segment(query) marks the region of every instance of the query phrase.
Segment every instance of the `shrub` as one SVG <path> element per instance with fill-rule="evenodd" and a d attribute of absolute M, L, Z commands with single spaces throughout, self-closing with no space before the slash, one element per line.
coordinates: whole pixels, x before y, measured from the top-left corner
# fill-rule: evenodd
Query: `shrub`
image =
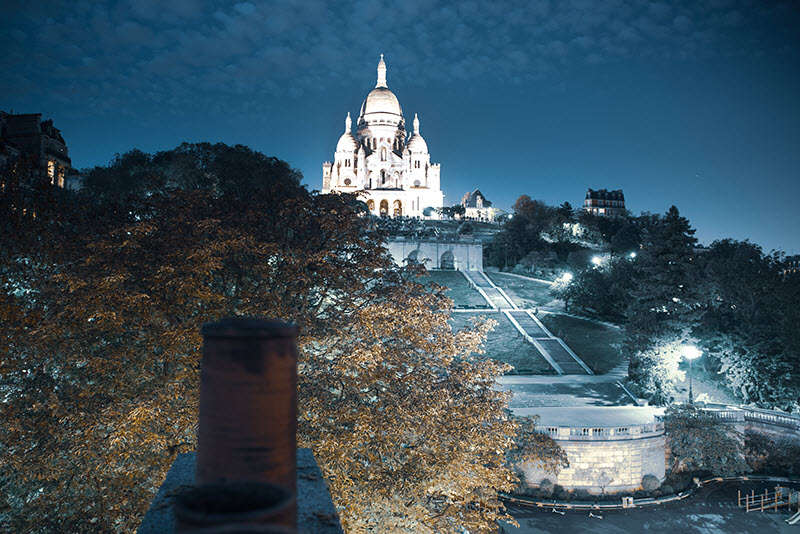
<path fill-rule="evenodd" d="M 576 489 L 573 493 L 573 500 L 580 501 L 586 501 L 593 500 L 592 496 L 588 490 L 582 488 L 580 489 Z"/>
<path fill-rule="evenodd" d="M 550 480 L 545 478 L 541 481 L 539 489 L 540 489 L 542 493 L 546 496 L 552 495 L 556 486 Z"/>
<path fill-rule="evenodd" d="M 661 484 L 658 478 L 653 475 L 649 474 L 643 477 L 642 482 L 642 486 L 643 490 L 647 492 L 651 492 L 657 489 Z"/>

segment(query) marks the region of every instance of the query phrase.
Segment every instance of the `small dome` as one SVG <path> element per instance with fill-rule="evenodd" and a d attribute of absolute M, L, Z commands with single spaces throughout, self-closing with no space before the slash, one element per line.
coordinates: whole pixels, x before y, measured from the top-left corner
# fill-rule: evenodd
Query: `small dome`
<path fill-rule="evenodd" d="M 337 144 L 336 151 L 339 152 L 355 152 L 358 148 L 358 144 L 353 134 L 349 132 L 345 132 L 340 138 Z"/>
<path fill-rule="evenodd" d="M 427 153 L 428 149 L 427 144 L 423 137 L 417 133 L 412 135 L 407 144 L 407 147 L 410 152 L 417 153 Z"/>
<path fill-rule="evenodd" d="M 428 149 L 427 144 L 420 133 L 420 122 L 417 114 L 415 113 L 413 124 L 413 134 L 407 143 L 407 147 L 410 152 L 421 153 L 427 153 Z"/>
<path fill-rule="evenodd" d="M 345 120 L 345 130 L 343 134 L 340 138 L 337 144 L 336 152 L 355 152 L 358 147 L 358 143 L 351 131 L 352 123 L 349 112 L 348 113 Z"/>

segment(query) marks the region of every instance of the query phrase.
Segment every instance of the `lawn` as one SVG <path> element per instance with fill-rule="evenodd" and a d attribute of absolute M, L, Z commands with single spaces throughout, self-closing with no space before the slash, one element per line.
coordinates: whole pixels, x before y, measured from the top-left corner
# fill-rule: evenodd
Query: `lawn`
<path fill-rule="evenodd" d="M 606 373 L 624 361 L 619 348 L 623 337 L 621 329 L 587 320 L 558 314 L 540 314 L 539 318 L 552 334 L 562 339 L 593 372 L 600 374 Z"/>
<path fill-rule="evenodd" d="M 484 346 L 485 354 L 482 356 L 511 364 L 515 369 L 508 374 L 554 374 L 553 370 L 538 352 L 533 345 L 526 341 L 505 315 L 497 313 L 484 314 L 498 323 L 492 331 L 488 333 Z M 470 328 L 472 318 L 481 316 L 481 313 L 453 313 L 451 320 L 454 329 Z"/>
<path fill-rule="evenodd" d="M 555 305 L 557 301 L 550 295 L 551 284 L 531 279 L 524 279 L 519 277 L 497 272 L 486 272 L 487 276 L 491 279 L 493 283 L 504 290 L 514 302 L 518 306 L 522 308 L 529 308 L 549 306 Z"/>
<path fill-rule="evenodd" d="M 471 287 L 465 276 L 460 271 L 432 270 L 428 272 L 428 276 L 418 279 L 422 283 L 426 283 L 431 281 L 448 288 L 445 295 L 454 301 L 454 307 L 464 308 L 462 307 L 490 308 L 490 306 L 479 292 Z"/>

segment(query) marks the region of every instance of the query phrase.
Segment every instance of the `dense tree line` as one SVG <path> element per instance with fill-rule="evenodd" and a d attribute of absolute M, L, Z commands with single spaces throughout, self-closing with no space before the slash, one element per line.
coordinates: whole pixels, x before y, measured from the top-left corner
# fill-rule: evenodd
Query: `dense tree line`
<path fill-rule="evenodd" d="M 569 308 L 624 323 L 626 336 L 623 350 L 630 360 L 630 377 L 651 400 L 661 403 L 671 400 L 683 348 L 689 344 L 697 344 L 707 356 L 705 364 L 711 371 L 720 373 L 743 402 L 797 411 L 800 394 L 800 337 L 795 326 L 800 320 L 800 312 L 795 304 L 800 294 L 800 278 L 782 275 L 782 256 L 778 253 L 764 253 L 758 245 L 729 239 L 717 241 L 707 248 L 699 248 L 689 221 L 673 207 L 663 215 L 647 215 L 632 219 L 640 237 L 633 257 L 611 253 L 600 265 L 592 265 L 576 271 L 569 283 L 561 282 L 555 286 L 555 295 L 565 300 Z"/>
<path fill-rule="evenodd" d="M 707 248 L 699 247 L 690 223 L 674 206 L 664 214 L 621 215 L 613 217 L 596 216 L 564 204 L 556 208 L 523 194 L 514 205 L 512 214 L 486 251 L 486 263 L 504 270 L 519 269 L 545 274 L 569 273 L 571 279 L 559 278 L 554 285 L 554 295 L 564 301 L 568 310 L 624 324 L 626 336 L 623 351 L 630 361 L 630 377 L 643 395 L 660 404 L 672 399 L 684 346 L 696 343 L 705 353 L 704 367 L 720 374 L 743 402 L 794 410 L 800 409 L 800 331 L 794 325 L 800 324 L 800 308 L 795 304 L 800 296 L 800 277 L 782 275 L 782 254 L 765 252 L 756 244 L 728 239 L 715 242 Z"/>
<path fill-rule="evenodd" d="M 556 207 L 534 199 L 527 195 L 521 195 L 512 207 L 513 213 L 504 220 L 501 231 L 496 234 L 493 243 L 485 248 L 485 263 L 503 270 L 547 270 L 556 271 L 567 268 L 575 270 L 587 267 L 595 251 L 605 250 L 617 255 L 628 254 L 636 249 L 640 240 L 642 221 L 647 221 L 648 215 L 638 219 L 627 216 L 610 218 L 594 216 L 582 210 L 575 210 L 568 201 Z"/>
<path fill-rule="evenodd" d="M 315 195 L 300 186 L 300 175 L 283 162 L 238 146 L 188 144 L 154 155 L 135 151 L 117 157 L 109 166 L 91 170 L 84 192 L 72 193 L 45 184 L 19 166 L 2 170 L 0 273 L 0 371 L 4 401 L 0 406 L 0 473 L 3 489 L 0 523 L 5 530 L 19 532 L 133 532 L 176 455 L 194 448 L 202 323 L 230 315 L 276 316 L 300 324 L 299 437 L 301 445 L 314 448 L 348 532 L 490 532 L 505 514 L 495 495 L 513 488 L 516 480 L 507 458 L 553 449 L 547 442 L 527 453 L 514 444 L 521 429 L 507 414 L 507 395 L 492 388 L 505 365 L 474 357 L 489 325 L 480 323 L 469 331 L 453 332 L 447 321 L 451 304 L 442 291 L 416 283 L 412 267 L 396 268 L 382 245 L 382 236 L 353 195 Z"/>

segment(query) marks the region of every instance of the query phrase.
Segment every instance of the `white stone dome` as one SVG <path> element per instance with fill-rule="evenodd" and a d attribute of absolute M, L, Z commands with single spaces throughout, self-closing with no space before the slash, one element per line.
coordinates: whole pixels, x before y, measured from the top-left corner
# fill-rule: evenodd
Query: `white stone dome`
<path fill-rule="evenodd" d="M 358 148 L 358 144 L 354 135 L 349 132 L 345 132 L 340 138 L 337 144 L 336 151 L 339 152 L 355 152 Z"/>
<path fill-rule="evenodd" d="M 351 131 L 352 124 L 349 112 L 348 113 L 345 122 L 345 130 L 338 142 L 336 150 L 338 152 L 355 152 L 358 148 L 358 143 Z"/>
<path fill-rule="evenodd" d="M 413 134 L 407 144 L 407 148 L 410 152 L 417 153 L 427 153 L 428 151 L 427 143 L 421 135 L 419 130 L 420 124 L 417 114 L 415 114 L 413 125 Z"/>
<path fill-rule="evenodd" d="M 407 144 L 407 147 L 410 152 L 417 153 L 427 153 L 428 151 L 427 143 L 421 135 L 416 133 L 412 135 Z"/>
<path fill-rule="evenodd" d="M 398 100 L 392 91 L 385 87 L 377 87 L 370 92 L 362 104 L 360 116 L 366 120 L 370 119 L 365 115 L 376 113 L 386 113 L 398 116 L 398 118 L 402 118 L 402 110 Z"/>

